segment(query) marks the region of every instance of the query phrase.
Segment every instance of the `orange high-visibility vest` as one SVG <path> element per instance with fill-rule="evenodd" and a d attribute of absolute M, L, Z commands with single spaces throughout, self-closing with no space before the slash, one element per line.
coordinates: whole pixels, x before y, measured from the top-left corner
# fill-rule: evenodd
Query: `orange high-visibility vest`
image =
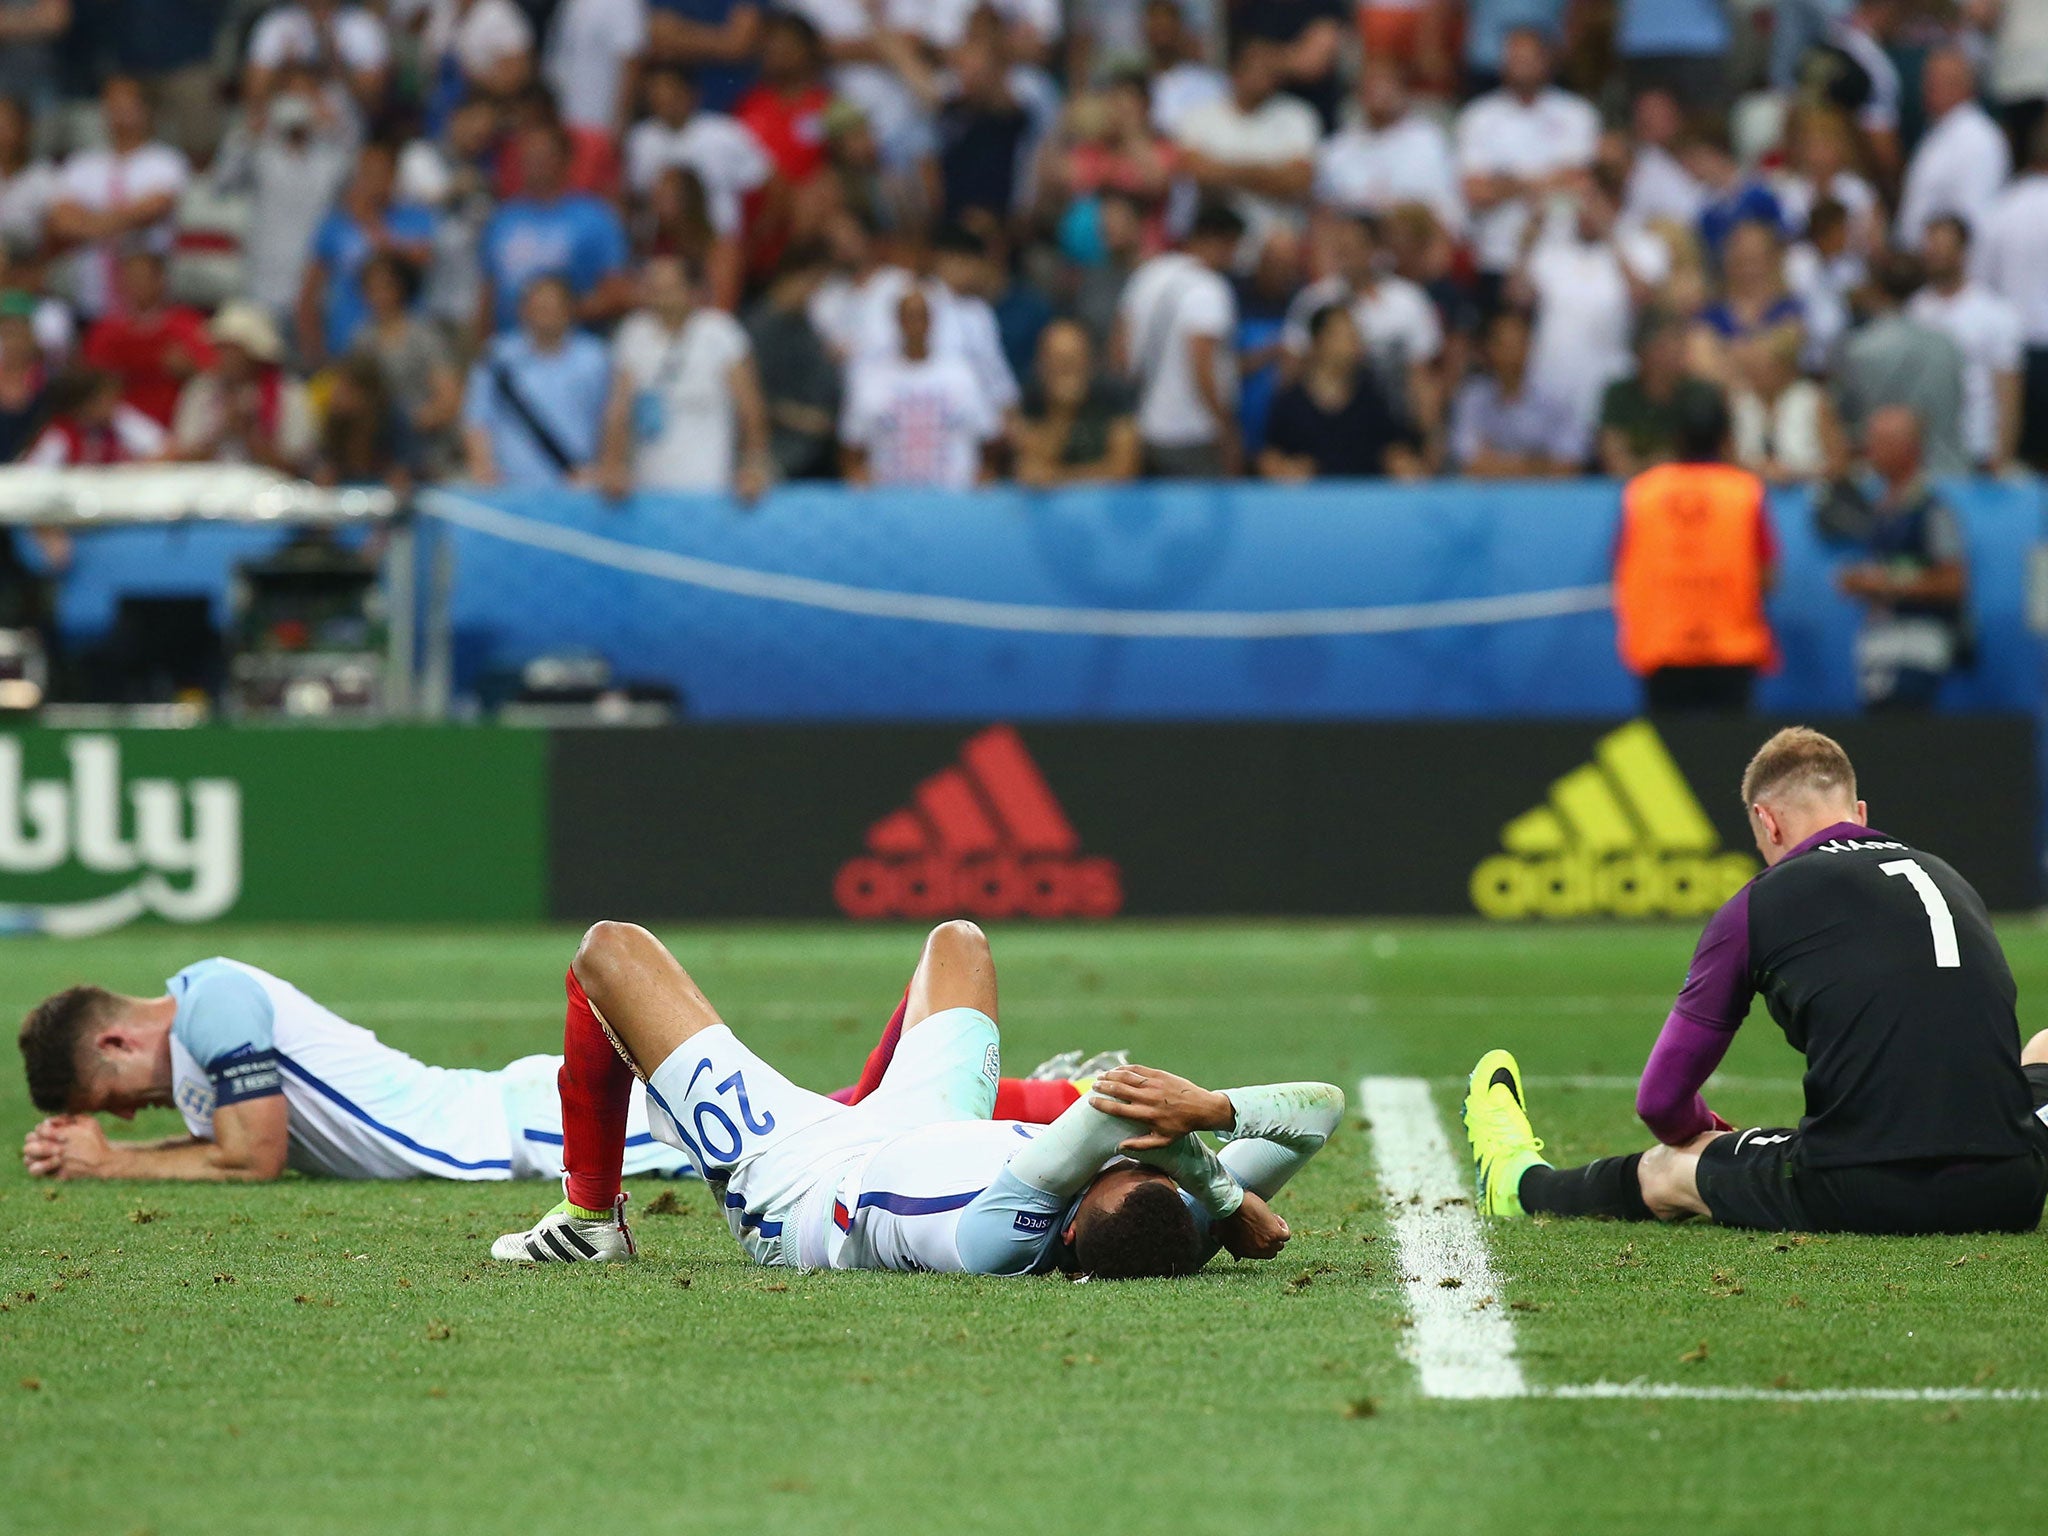
<path fill-rule="evenodd" d="M 1762 481 L 1744 469 L 1722 464 L 1689 463 L 1660 465 L 1634 477 L 1624 489 L 1622 522 L 1614 573 L 1614 602 L 1620 658 L 1634 674 L 1645 676 L 1664 667 L 1767 666 L 1775 659 L 1775 644 L 1763 607 L 1766 577 L 1774 555 Z"/>

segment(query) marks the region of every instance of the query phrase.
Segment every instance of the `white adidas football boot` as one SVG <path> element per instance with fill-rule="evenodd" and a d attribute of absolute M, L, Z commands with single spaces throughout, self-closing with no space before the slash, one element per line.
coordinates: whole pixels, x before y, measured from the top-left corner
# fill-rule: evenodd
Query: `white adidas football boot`
<path fill-rule="evenodd" d="M 523 1264 L 566 1262 L 625 1262 L 637 1259 L 637 1246 L 623 1214 L 629 1195 L 621 1191 L 609 1215 L 593 1221 L 571 1214 L 566 1200 L 544 1215 L 531 1229 L 503 1235 L 492 1244 L 491 1255 L 495 1260 Z"/>

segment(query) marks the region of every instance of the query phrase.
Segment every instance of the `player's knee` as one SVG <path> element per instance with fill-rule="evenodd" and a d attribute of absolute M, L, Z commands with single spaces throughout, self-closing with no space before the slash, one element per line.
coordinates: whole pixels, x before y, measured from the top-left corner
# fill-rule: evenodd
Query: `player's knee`
<path fill-rule="evenodd" d="M 2048 1063 L 2048 1029 L 2035 1034 L 2026 1044 L 2022 1053 L 2023 1064 L 2041 1064 Z"/>
<path fill-rule="evenodd" d="M 927 939 L 927 952 L 944 963 L 978 963 L 987 961 L 991 955 L 989 941 L 979 925 L 970 920 L 956 919 L 942 923 L 933 929 Z"/>
<path fill-rule="evenodd" d="M 606 982 L 617 974 L 633 952 L 652 937 L 644 929 L 632 924 L 601 920 L 586 931 L 572 963 L 572 969 L 587 992 L 596 993 L 605 989 Z"/>
<path fill-rule="evenodd" d="M 1661 1221 L 1670 1221 L 1704 1213 L 1692 1174 L 1697 1159 L 1672 1147 L 1660 1145 L 1644 1153 L 1638 1163 L 1638 1178 L 1643 1201 L 1653 1215 Z"/>

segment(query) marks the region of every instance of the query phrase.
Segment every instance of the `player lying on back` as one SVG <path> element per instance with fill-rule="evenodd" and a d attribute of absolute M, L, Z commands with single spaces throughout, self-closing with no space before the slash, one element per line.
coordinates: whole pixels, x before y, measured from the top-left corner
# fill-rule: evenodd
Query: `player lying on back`
<path fill-rule="evenodd" d="M 53 1177 L 265 1181 L 290 1168 L 347 1179 L 434 1177 L 468 1180 L 561 1177 L 560 1056 L 530 1055 L 494 1072 L 433 1067 L 392 1048 L 274 975 L 218 957 L 197 963 L 170 979 L 166 995 L 130 998 L 95 987 L 75 987 L 47 999 L 30 1012 L 19 1037 L 32 1101 L 49 1116 L 24 1139 L 24 1163 L 33 1175 Z M 694 1178 L 689 1157 L 649 1135 L 643 1096 L 636 1084 L 626 1112 L 624 1172 Z M 176 1106 L 189 1135 L 155 1142 L 110 1142 L 94 1115 L 103 1111 L 130 1120 L 141 1107 Z M 1050 1121 L 1080 1095 L 1073 1081 L 1004 1081 L 1003 1098 L 1018 1118 Z M 855 1102 L 879 1083 L 900 1029 L 901 1005 L 857 1084 L 836 1096 Z M 1081 1077 L 1123 1058 L 1115 1052 L 1083 1064 L 1071 1053 L 1039 1070 Z"/>
<path fill-rule="evenodd" d="M 849 1106 L 799 1088 L 738 1040 L 673 956 L 642 928 L 602 922 L 587 933 L 570 973 L 586 1007 L 570 1011 L 562 1085 L 567 1199 L 530 1230 L 498 1238 L 492 1255 L 513 1262 L 628 1260 L 636 1254 L 618 1184 L 626 1115 L 636 1075 L 645 1083 L 652 1134 L 689 1154 L 723 1204 L 732 1233 L 755 1263 L 813 1268 L 913 1269 L 1015 1275 L 1061 1269 L 1117 1278 L 1192 1273 L 1221 1245 L 1240 1257 L 1273 1257 L 1288 1239 L 1287 1225 L 1265 1203 L 1324 1142 L 1342 1115 L 1342 1092 L 1322 1083 L 1210 1092 L 1168 1073 L 1124 1065 L 1106 1073 L 1048 1128 L 992 1118 L 999 1062 L 995 970 L 984 935 L 971 923 L 953 922 L 932 931 L 909 988 L 898 1044 L 872 1094 Z M 1219 1156 L 1199 1138 L 1204 1130 L 1232 1138 Z"/>
<path fill-rule="evenodd" d="M 1804 727 L 1778 732 L 1750 761 L 1741 790 L 1766 868 L 1709 919 L 1681 993 L 1652 1051 L 1638 1091 L 1637 1110 L 1660 1144 L 1646 1152 L 1561 1170 L 1544 1161 L 1527 1116 L 1520 1067 L 1504 1050 L 1483 1056 L 1471 1077 L 1464 1109 L 1483 1209 L 1490 1213 L 1675 1220 L 1704 1214 L 1727 1226 L 1768 1230 L 1921 1233 L 2030 1230 L 2040 1221 L 2048 1183 L 2048 1031 L 2020 1049 L 2013 978 L 1980 897 L 1950 865 L 1869 828 L 1850 760 L 1836 741 Z M 1805 1063 L 1806 1112 L 1798 1128 L 1736 1132 L 1700 1096 L 1758 994 Z"/>

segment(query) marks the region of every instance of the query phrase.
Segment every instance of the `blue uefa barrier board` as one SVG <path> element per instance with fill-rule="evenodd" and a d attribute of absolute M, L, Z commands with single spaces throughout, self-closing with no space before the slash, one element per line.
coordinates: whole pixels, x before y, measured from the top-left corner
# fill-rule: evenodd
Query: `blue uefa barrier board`
<path fill-rule="evenodd" d="M 1638 690 L 1615 658 L 1612 617 L 1602 612 L 1386 634 L 1240 639 L 1131 638 L 1008 632 L 832 612 L 628 574 L 457 527 L 457 621 L 467 673 L 564 646 L 603 652 L 624 675 L 673 682 L 699 718 L 1292 718 L 1611 715 L 1634 709 Z M 1008 489 L 965 496 L 790 489 L 750 513 L 713 500 L 643 497 L 617 507 L 585 495 L 492 495 L 498 512 L 635 548 L 681 552 L 729 570 L 810 577 L 871 593 L 974 599 L 1058 610 L 1103 608 L 1212 613 L 1374 608 L 1577 590 L 1606 581 L 1619 510 L 1616 486 L 1154 486 L 1042 495 Z M 2034 486 L 1964 485 L 1953 491 L 1971 539 L 1980 660 L 1944 701 L 1957 708 L 2038 709 L 2040 654 L 2023 621 L 2027 553 L 2042 535 L 2040 494 Z M 1854 710 L 1853 608 L 1831 585 L 1842 556 L 1819 545 L 1803 490 L 1773 498 L 1784 564 L 1772 607 L 1785 664 L 1762 688 L 1760 706 L 1774 712 Z"/>
<path fill-rule="evenodd" d="M 591 550 L 631 565 L 643 554 L 690 557 L 716 573 L 812 579 L 840 595 L 1020 604 L 1034 620 L 1079 609 L 1215 614 L 1371 609 L 1578 591 L 1604 583 L 1619 510 L 1616 486 L 1586 481 L 1564 485 L 1154 485 L 1041 494 L 1003 488 L 966 495 L 787 488 L 751 511 L 715 498 L 640 497 L 616 506 L 584 492 L 464 493 L 460 502 L 505 520 L 499 532 L 448 526 L 455 562 L 454 615 L 461 687 L 547 652 L 581 648 L 606 655 L 619 676 L 674 684 L 695 717 L 712 719 L 1289 718 L 1618 715 L 1634 707 L 1637 691 L 1614 657 L 1612 620 L 1604 611 L 1392 633 L 1238 638 L 1141 638 L 991 629 L 842 612 L 629 573 L 584 557 Z M 1980 483 L 1950 487 L 1970 536 L 1979 662 L 1947 692 L 1949 707 L 2041 710 L 2040 649 L 2023 622 L 2028 554 L 2043 535 L 2039 486 Z M 1856 612 L 1831 586 L 1840 557 L 1816 541 L 1804 491 L 1773 498 L 1784 568 L 1771 608 L 1785 660 L 1759 697 L 1770 712 L 1840 712 L 1855 707 L 1851 651 Z M 77 639 L 105 629 L 119 591 L 224 593 L 232 566 L 275 545 L 278 535 L 257 529 L 103 530 L 83 537 L 62 595 L 62 624 Z M 533 547 L 534 533 L 583 551 Z"/>

